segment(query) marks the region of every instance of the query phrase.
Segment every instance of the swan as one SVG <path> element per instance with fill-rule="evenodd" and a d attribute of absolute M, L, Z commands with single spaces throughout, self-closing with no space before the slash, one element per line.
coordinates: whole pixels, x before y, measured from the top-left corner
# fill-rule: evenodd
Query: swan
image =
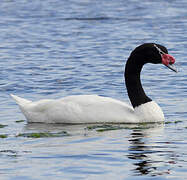
<path fill-rule="evenodd" d="M 91 123 L 132 123 L 155 122 L 160 122 L 164 121 L 164 115 L 161 109 L 157 103 L 151 100 L 145 93 L 142 87 L 140 79 L 140 75 L 143 65 L 147 63 L 159 64 L 163 64 L 172 70 L 176 72 L 178 71 L 174 66 L 175 61 L 174 57 L 168 54 L 167 48 L 161 45 L 153 43 L 145 43 L 135 48 L 131 53 L 126 63 L 124 76 L 127 90 L 130 101 L 131 101 L 132 107 L 124 102 L 108 97 L 104 97 L 96 95 L 77 95 L 69 96 L 59 99 L 45 99 L 34 102 L 24 99 L 15 95 L 11 94 L 12 98 L 15 100 L 22 112 L 26 118 L 28 123 L 33 123 L 37 122 L 42 123 L 66 123 L 70 124 Z"/>

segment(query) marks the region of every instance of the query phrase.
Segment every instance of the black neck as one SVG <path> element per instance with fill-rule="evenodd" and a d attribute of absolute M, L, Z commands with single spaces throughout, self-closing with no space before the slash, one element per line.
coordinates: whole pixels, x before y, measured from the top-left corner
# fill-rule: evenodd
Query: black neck
<path fill-rule="evenodd" d="M 140 75 L 142 68 L 144 64 L 142 60 L 140 58 L 138 61 L 137 57 L 131 55 L 127 61 L 125 69 L 125 79 L 128 95 L 132 105 L 134 108 L 142 104 L 152 101 L 145 93 L 143 89 L 141 84 Z"/>

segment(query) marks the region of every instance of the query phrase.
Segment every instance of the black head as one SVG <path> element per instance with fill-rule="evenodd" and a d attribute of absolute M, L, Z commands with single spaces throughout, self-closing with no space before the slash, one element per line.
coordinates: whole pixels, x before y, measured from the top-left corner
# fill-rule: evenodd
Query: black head
<path fill-rule="evenodd" d="M 137 58 L 137 60 L 141 60 L 143 64 L 148 63 L 153 63 L 155 64 L 162 63 L 162 59 L 161 55 L 159 51 L 156 47 L 158 47 L 163 53 L 168 54 L 168 52 L 167 48 L 161 45 L 153 43 L 146 43 L 144 44 L 143 44 L 137 47 L 132 51 L 131 56 L 136 56 Z"/>
<path fill-rule="evenodd" d="M 176 72 L 177 70 L 171 65 L 175 63 L 175 59 L 170 55 L 169 56 L 167 48 L 161 45 L 153 43 L 145 43 L 135 48 L 132 52 L 130 56 L 131 57 L 133 57 L 133 59 L 136 59 L 136 63 L 138 64 L 142 64 L 142 65 L 146 63 L 160 64 L 161 63 L 165 65 L 169 68 Z"/>

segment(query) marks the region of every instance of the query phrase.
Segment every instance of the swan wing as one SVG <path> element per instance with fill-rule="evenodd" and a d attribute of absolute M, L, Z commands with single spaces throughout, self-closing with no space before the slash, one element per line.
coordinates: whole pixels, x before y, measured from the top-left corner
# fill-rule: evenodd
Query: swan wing
<path fill-rule="evenodd" d="M 21 110 L 29 122 L 33 122 L 56 123 L 100 123 L 104 122 L 113 123 L 129 123 L 137 122 L 137 117 L 135 116 L 133 108 L 127 104 L 121 101 L 112 98 L 95 95 L 82 95 L 70 96 L 63 98 L 55 100 L 46 99 L 34 102 L 29 101 L 19 97 L 12 95 L 18 104 Z"/>

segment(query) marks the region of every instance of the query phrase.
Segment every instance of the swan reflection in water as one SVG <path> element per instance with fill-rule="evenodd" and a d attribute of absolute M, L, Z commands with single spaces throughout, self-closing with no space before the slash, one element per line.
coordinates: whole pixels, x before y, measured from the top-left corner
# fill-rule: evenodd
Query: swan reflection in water
<path fill-rule="evenodd" d="M 114 130 L 109 131 L 99 132 L 92 130 L 85 130 L 88 125 L 69 125 L 49 124 L 51 125 L 34 123 L 35 124 L 27 124 L 24 129 L 27 132 L 47 132 L 58 132 L 64 131 L 68 132 L 71 136 L 64 141 L 70 142 L 75 139 L 79 139 L 83 146 L 83 147 L 88 145 L 85 143 L 91 141 L 93 144 L 95 140 L 100 146 L 95 145 L 90 147 L 91 151 L 94 151 L 94 155 L 92 154 L 90 155 L 96 157 L 96 159 L 100 159 L 101 154 L 97 155 L 95 152 L 101 151 L 103 156 L 106 151 L 107 156 L 101 157 L 105 159 L 110 156 L 111 157 L 115 157 L 117 152 L 120 160 L 120 168 L 127 170 L 128 167 L 134 176 L 138 176 L 149 175 L 151 176 L 166 175 L 171 173 L 171 167 L 178 162 L 176 155 L 176 152 L 172 151 L 170 146 L 171 142 L 166 141 L 165 137 L 164 128 L 164 123 L 157 124 L 159 123 L 137 125 L 133 124 L 129 125 L 121 124 L 122 129 L 118 131 Z M 58 141 L 54 141 L 53 139 L 49 139 L 45 142 L 47 147 L 61 147 L 63 141 L 61 139 Z M 88 154 L 89 154 L 87 150 L 83 149 L 79 143 L 79 147 L 75 153 L 73 148 L 73 153 L 80 155 L 84 154 L 86 158 Z M 102 141 L 104 136 L 108 140 L 119 141 L 115 144 L 106 141 L 106 144 Z M 60 150 L 60 154 L 67 154 L 66 149 L 64 145 Z M 128 163 L 133 165 L 127 167 L 127 159 L 129 159 Z M 109 157 L 109 164 L 105 166 L 113 164 Z M 123 134 L 127 135 L 125 140 Z M 115 146 L 121 144 L 120 148 Z M 128 134 L 129 130 L 132 133 Z M 114 125 L 115 128 L 118 125 Z M 90 159 L 91 162 L 94 159 Z M 118 134 L 116 137 L 116 133 Z"/>
<path fill-rule="evenodd" d="M 155 176 L 159 175 L 170 174 L 171 169 L 168 165 L 168 161 L 169 163 L 172 162 L 165 159 L 167 158 L 171 158 L 172 157 L 174 152 L 167 150 L 166 144 L 169 142 L 159 142 L 162 137 L 157 138 L 158 136 L 162 136 L 162 133 L 164 125 L 163 123 L 153 128 L 145 129 L 138 129 L 134 130 L 131 134 L 131 138 L 129 140 L 130 145 L 128 149 L 129 153 L 127 156 L 129 159 L 134 160 L 133 165 L 136 167 L 132 170 L 134 175 L 150 175 Z M 167 161 L 167 165 L 166 166 L 166 161 Z"/>

